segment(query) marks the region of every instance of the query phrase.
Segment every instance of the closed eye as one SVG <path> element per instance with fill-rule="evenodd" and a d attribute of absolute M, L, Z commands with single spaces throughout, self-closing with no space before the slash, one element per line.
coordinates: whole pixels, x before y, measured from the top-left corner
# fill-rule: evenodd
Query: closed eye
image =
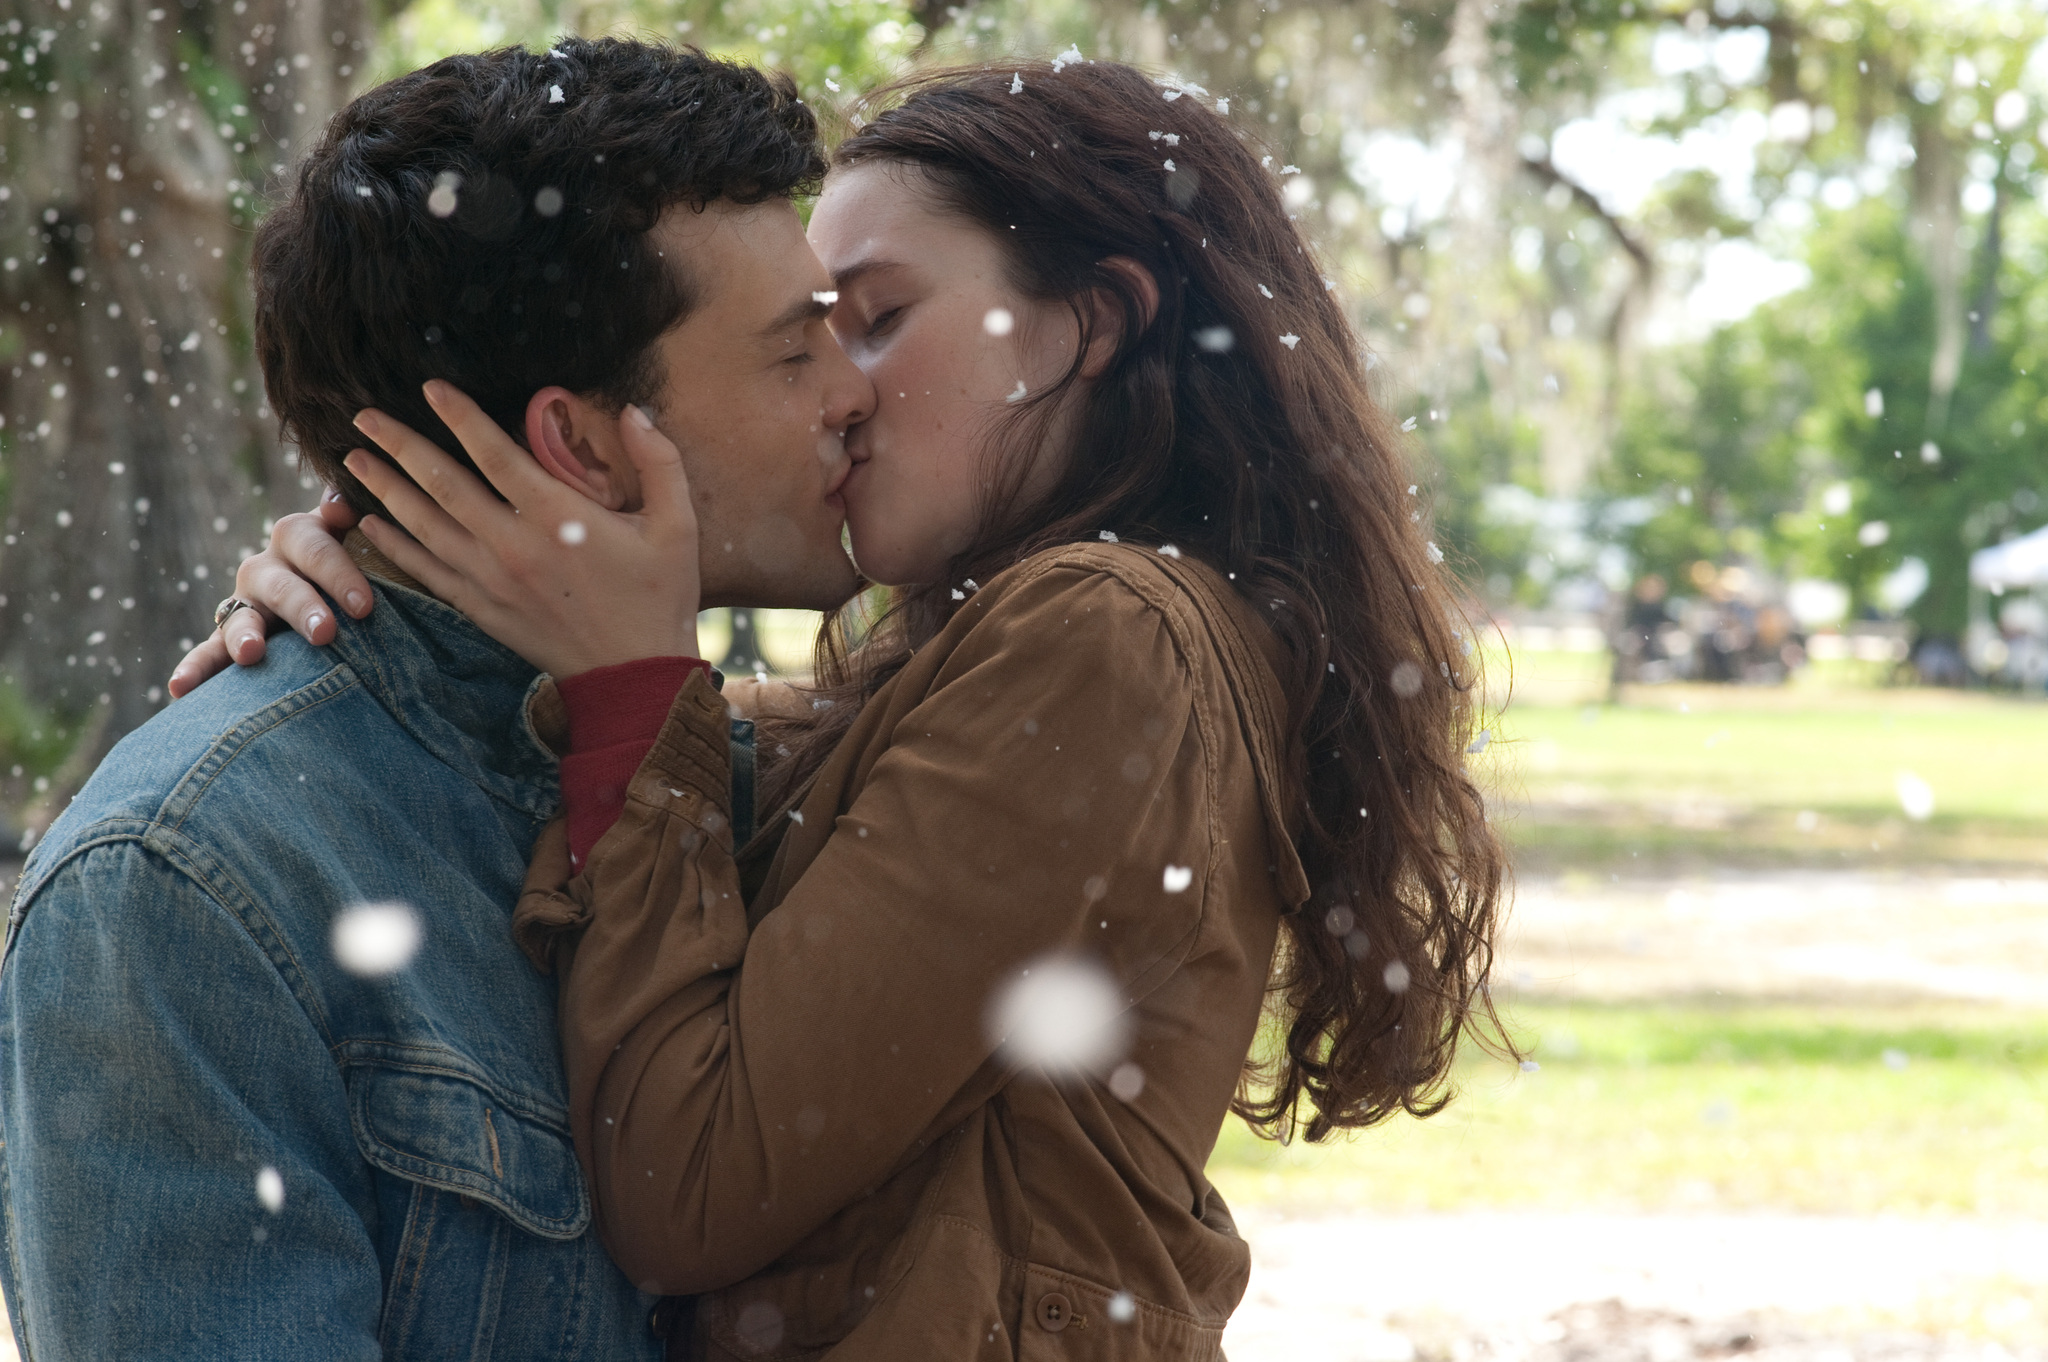
<path fill-rule="evenodd" d="M 868 323 L 866 333 L 869 338 L 877 335 L 899 317 L 903 309 L 899 306 L 885 310 Z"/>

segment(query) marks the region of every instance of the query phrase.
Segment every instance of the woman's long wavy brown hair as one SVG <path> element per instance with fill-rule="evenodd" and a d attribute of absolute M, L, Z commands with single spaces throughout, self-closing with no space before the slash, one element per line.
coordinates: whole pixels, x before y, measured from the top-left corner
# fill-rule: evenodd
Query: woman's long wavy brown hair
<path fill-rule="evenodd" d="M 1463 759 L 1480 721 L 1477 655 L 1388 418 L 1369 398 L 1360 345 L 1283 201 L 1280 168 L 1196 91 L 1109 62 L 964 68 L 915 77 L 872 98 L 880 113 L 837 148 L 836 166 L 894 163 L 917 171 L 941 209 L 987 229 L 1005 250 L 1013 284 L 1029 297 L 1069 305 L 1086 334 L 1102 291 L 1121 302 L 1122 328 L 1110 369 L 1078 392 L 1078 368 L 1007 421 L 989 454 L 997 473 L 979 537 L 941 583 L 896 591 L 884 619 L 849 653 L 847 618 L 829 619 L 818 646 L 819 721 L 772 726 L 763 741 L 790 754 L 765 781 L 764 808 L 793 803 L 871 694 L 957 609 L 949 585 L 989 576 L 1039 550 L 1111 531 L 1126 539 L 1171 543 L 1222 572 L 1267 615 L 1290 657 L 1290 792 L 1313 899 L 1286 919 L 1273 982 L 1277 1051 L 1250 1060 L 1234 1109 L 1262 1133 L 1318 1139 L 1404 1111 L 1427 1116 L 1444 1106 L 1460 1037 L 1484 1019 L 1486 1037 L 1507 1046 L 1485 988 L 1502 911 L 1505 858 Z M 1062 414 L 1070 452 L 1057 486 L 1025 505 L 1015 495 L 1028 458 Z M 1160 288 L 1152 315 L 1128 274 L 1102 266 L 1112 256 L 1140 261 Z"/>

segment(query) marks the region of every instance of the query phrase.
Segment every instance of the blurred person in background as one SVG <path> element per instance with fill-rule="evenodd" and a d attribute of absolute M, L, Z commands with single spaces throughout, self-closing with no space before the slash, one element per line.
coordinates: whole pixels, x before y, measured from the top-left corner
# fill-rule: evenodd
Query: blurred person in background
<path fill-rule="evenodd" d="M 1617 699 L 1622 684 L 1669 679 L 1669 669 L 1660 633 L 1670 622 L 1666 609 L 1668 586 L 1663 576 L 1651 572 L 1637 579 L 1623 605 L 1619 624 L 1612 637 L 1612 662 L 1609 691 L 1610 700 Z"/>

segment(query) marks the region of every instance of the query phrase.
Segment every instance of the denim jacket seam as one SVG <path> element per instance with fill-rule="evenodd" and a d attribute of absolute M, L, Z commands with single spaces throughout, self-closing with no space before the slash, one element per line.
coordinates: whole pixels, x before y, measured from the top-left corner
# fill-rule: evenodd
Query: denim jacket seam
<path fill-rule="evenodd" d="M 144 848 L 165 858 L 239 924 L 278 975 L 281 983 L 326 1043 L 332 1029 L 313 982 L 314 977 L 292 948 L 291 938 L 262 908 L 258 900 L 202 842 L 179 829 L 157 823 L 141 838 Z M 215 876 L 232 886 L 233 894 L 226 893 Z"/>
<path fill-rule="evenodd" d="M 25 916 L 26 905 L 59 870 L 72 859 L 102 842 L 119 838 L 95 832 L 111 825 L 140 824 L 143 829 L 160 826 L 178 832 L 211 784 L 253 738 L 324 701 L 337 697 L 357 682 L 344 665 L 338 665 L 309 683 L 297 688 L 218 736 L 162 797 L 153 816 L 134 815 L 103 819 L 72 835 L 70 846 L 58 857 L 35 866 L 32 873 L 25 873 L 17 886 L 13 901 Z M 324 689 L 327 693 L 309 696 L 309 692 Z M 136 840 L 147 840 L 138 832 Z"/>
<path fill-rule="evenodd" d="M 340 1071 L 359 1067 L 451 1078 L 468 1082 L 489 1092 L 512 1114 L 534 1122 L 567 1139 L 571 1131 L 566 1105 L 548 1101 L 512 1084 L 455 1048 L 438 1043 L 427 1044 L 362 1037 L 336 1039 L 328 1048 Z M 419 1059 L 404 1058 L 392 1051 L 418 1053 Z"/>
<path fill-rule="evenodd" d="M 128 842 L 157 857 L 238 926 L 260 953 L 325 1043 L 329 1028 L 324 1009 L 308 984 L 310 976 L 289 945 L 288 939 L 243 886 L 229 878 L 235 892 L 229 894 L 207 871 L 223 868 L 197 840 L 175 828 L 153 820 L 114 817 L 82 829 L 74 845 L 38 875 L 33 890 L 20 898 L 9 920 L 10 939 L 28 916 L 32 903 L 63 868 L 95 851 Z M 275 951 L 266 943 L 265 935 L 277 944 Z M 280 954 L 291 968 L 281 965 Z"/>
<path fill-rule="evenodd" d="M 185 821 L 195 812 L 212 785 L 257 738 L 361 685 L 360 679 L 346 663 L 338 663 L 316 679 L 287 693 L 218 736 L 164 797 L 153 822 L 174 830 L 181 830 Z"/>

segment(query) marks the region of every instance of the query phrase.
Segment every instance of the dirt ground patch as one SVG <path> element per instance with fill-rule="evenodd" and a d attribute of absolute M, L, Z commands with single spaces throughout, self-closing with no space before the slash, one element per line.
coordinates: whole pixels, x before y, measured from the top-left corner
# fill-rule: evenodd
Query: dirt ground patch
<path fill-rule="evenodd" d="M 1791 1216 L 1596 1216 L 1569 1214 L 1463 1213 L 1442 1215 L 1276 1220 L 1248 1214 L 1243 1227 L 1255 1250 L 1251 1287 L 1225 1339 L 1231 1362 L 1676 1362 L 1751 1355 L 1779 1362 L 2048 1359 L 2048 1223 Z"/>
<path fill-rule="evenodd" d="M 1690 875 L 1642 877 L 1584 872 L 1522 877 L 1503 946 L 1502 981 L 1518 992 L 1541 996 L 1622 1000 L 1719 995 L 1732 1001 L 1779 999 L 1873 1003 L 1938 999 L 2048 1008 L 2048 876 L 1922 871 L 1728 870 Z"/>

